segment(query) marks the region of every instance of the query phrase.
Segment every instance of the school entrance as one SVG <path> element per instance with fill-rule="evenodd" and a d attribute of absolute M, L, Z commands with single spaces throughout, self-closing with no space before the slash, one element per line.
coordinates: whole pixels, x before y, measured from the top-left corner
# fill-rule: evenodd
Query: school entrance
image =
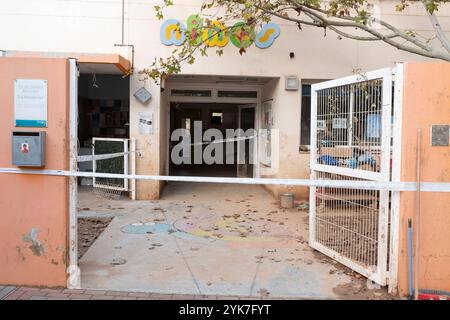
<path fill-rule="evenodd" d="M 232 139 L 234 153 L 228 155 L 224 146 L 223 160 L 220 164 L 194 163 L 195 147 L 203 154 L 207 147 L 214 143 L 227 144 L 228 140 L 204 140 L 205 133 L 212 128 L 221 133 L 228 129 L 260 128 L 260 87 L 253 88 L 216 85 L 195 84 L 194 76 L 187 86 L 185 76 L 179 76 L 172 82 L 167 80 L 165 89 L 170 97 L 167 103 L 168 175 L 176 177 L 208 177 L 217 178 L 213 183 L 202 182 L 170 181 L 166 184 L 160 201 L 132 201 L 122 198 L 106 200 L 92 194 L 80 200 L 81 215 L 88 217 L 94 214 L 112 220 L 80 260 L 82 287 L 93 289 L 146 291 L 158 293 L 313 298 L 340 298 L 357 286 L 361 295 L 384 296 L 388 292 L 377 284 L 386 285 L 386 271 L 380 275 L 387 262 L 387 244 L 384 240 L 385 216 L 388 212 L 387 202 L 378 190 L 359 190 L 313 187 L 309 213 L 304 202 L 299 202 L 291 209 L 282 208 L 277 200 L 259 185 L 221 183 L 221 178 L 258 178 L 258 166 L 248 162 L 249 157 L 258 156 L 258 143 L 252 144 L 238 136 Z M 367 170 L 372 177 L 381 171 L 381 158 L 386 155 L 382 148 L 390 141 L 382 141 L 385 122 L 391 115 L 391 89 L 383 91 L 383 83 L 390 83 L 391 69 L 371 74 L 366 78 L 354 78 L 313 85 L 312 136 L 312 160 L 319 159 L 313 178 L 329 180 L 340 178 L 333 170 L 342 170 L 341 175 L 356 172 L 352 179 L 357 178 L 360 171 Z M 193 136 L 198 129 L 201 141 L 189 140 L 189 150 L 181 154 L 187 163 L 173 163 L 172 154 L 180 140 L 173 139 L 174 131 L 181 130 Z M 239 164 L 226 162 L 238 159 L 239 143 L 245 143 L 246 162 Z M 355 277 L 352 269 L 372 280 L 372 287 L 366 285 L 365 278 Z M 348 253 L 354 251 L 361 261 L 353 265 L 345 259 L 356 259 Z M 341 168 L 321 160 L 339 159 Z M 356 114 L 362 117 L 357 126 L 349 124 Z M 354 158 L 356 168 L 348 168 L 347 163 Z M 333 259 L 343 262 L 348 268 L 332 263 Z M 379 253 L 386 263 L 377 265 Z M 338 104 L 342 109 L 326 109 Z M 332 259 L 316 252 L 313 248 L 326 254 Z M 386 149 L 390 158 L 390 144 Z M 330 103 L 330 96 L 337 100 Z"/>

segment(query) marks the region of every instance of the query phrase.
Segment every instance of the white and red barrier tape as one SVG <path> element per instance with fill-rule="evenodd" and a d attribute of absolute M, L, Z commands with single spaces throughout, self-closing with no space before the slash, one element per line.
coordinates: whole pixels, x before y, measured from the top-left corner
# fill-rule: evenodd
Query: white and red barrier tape
<path fill-rule="evenodd" d="M 79 177 L 114 178 L 125 179 L 145 180 L 166 181 L 195 182 L 220 183 L 236 184 L 273 185 L 316 187 L 343 188 L 370 190 L 410 191 L 416 191 L 416 182 L 391 182 L 369 181 L 343 180 L 322 180 L 300 179 L 257 178 L 239 178 L 217 177 L 179 176 L 149 175 L 116 174 L 108 173 L 76 172 L 61 170 L 38 170 L 10 168 L 0 168 L 0 173 L 7 174 L 22 174 Z M 421 182 L 421 191 L 426 192 L 450 192 L 450 183 L 432 182 Z"/>

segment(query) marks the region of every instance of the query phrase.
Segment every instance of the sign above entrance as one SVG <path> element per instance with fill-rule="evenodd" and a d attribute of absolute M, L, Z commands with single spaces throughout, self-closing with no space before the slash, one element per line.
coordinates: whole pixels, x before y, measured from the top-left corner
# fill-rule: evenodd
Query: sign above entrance
<path fill-rule="evenodd" d="M 168 46 L 172 45 L 180 46 L 186 41 L 186 33 L 190 36 L 194 43 L 198 45 L 203 42 L 210 47 L 224 47 L 230 42 L 238 48 L 248 48 L 254 43 L 259 48 L 264 49 L 269 47 L 273 44 L 275 40 L 280 34 L 280 27 L 276 24 L 271 22 L 264 25 L 258 32 L 252 27 L 247 25 L 243 22 L 236 22 L 232 27 L 227 27 L 221 22 L 216 20 L 211 22 L 208 28 L 203 27 L 203 19 L 197 15 L 190 15 L 187 20 L 187 27 L 182 21 L 175 19 L 171 19 L 167 20 L 162 24 L 160 32 L 161 43 Z"/>

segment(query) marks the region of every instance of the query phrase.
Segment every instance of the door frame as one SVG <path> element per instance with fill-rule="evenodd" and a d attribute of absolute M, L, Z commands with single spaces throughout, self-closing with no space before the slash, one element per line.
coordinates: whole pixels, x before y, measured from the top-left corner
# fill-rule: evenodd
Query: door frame
<path fill-rule="evenodd" d="M 263 85 L 246 85 L 207 83 L 181 83 L 170 83 L 166 84 L 164 92 L 166 96 L 165 102 L 166 100 L 165 106 L 161 106 L 161 112 L 167 112 L 166 127 L 166 131 L 168 142 L 166 150 L 166 158 L 165 175 L 169 176 L 170 156 L 170 152 L 169 148 L 171 132 L 170 131 L 171 110 L 170 106 L 172 102 L 185 103 L 226 103 L 239 105 L 254 104 L 255 108 L 255 130 L 260 130 L 260 117 Z M 211 97 L 195 97 L 171 96 L 171 91 L 175 89 L 190 90 L 211 90 Z M 257 91 L 257 98 L 241 98 L 219 97 L 218 92 L 219 90 L 240 91 Z M 253 175 L 254 178 L 260 178 L 260 165 L 258 152 L 255 153 L 255 161 L 256 165 L 254 166 Z M 259 143 L 254 144 L 259 146 Z"/>
<path fill-rule="evenodd" d="M 256 109 L 257 105 L 255 104 L 245 104 L 243 105 L 239 105 L 238 108 L 238 128 L 241 128 L 241 110 L 253 108 L 254 110 L 254 128 L 256 131 L 256 120 L 257 122 Z M 259 158 L 257 158 L 258 145 L 259 145 L 258 141 L 259 135 L 257 135 L 254 139 L 253 149 L 254 165 L 253 164 L 252 178 L 256 177 L 255 176 L 255 173 Z M 239 145 L 240 141 L 238 139 L 237 150 L 237 159 L 239 159 L 240 155 L 240 150 Z M 239 173 L 239 163 L 237 163 L 236 171 L 236 175 L 239 179 L 240 178 Z M 250 178 L 248 177 L 243 177 L 246 178 Z"/>
<path fill-rule="evenodd" d="M 68 257 L 67 274 L 68 276 L 66 286 L 70 289 L 77 289 L 81 288 L 81 273 L 79 265 L 78 252 L 78 223 L 77 219 L 78 183 L 78 177 L 74 175 L 67 178 L 69 179 L 68 213 L 68 244 L 67 253 Z M 69 157 L 68 166 L 71 173 L 78 173 L 78 129 L 79 115 L 78 96 L 79 78 L 80 74 L 78 60 L 75 58 L 68 58 L 69 74 L 68 82 L 69 86 L 69 111 L 68 115 L 69 123 Z M 136 173 L 135 158 L 136 139 L 128 137 L 131 147 L 131 174 L 134 175 Z M 131 198 L 135 201 L 136 189 L 136 180 L 131 178 Z M 129 167 L 128 155 L 125 162 L 126 170 L 130 170 Z M 126 179 L 127 184 L 128 189 L 128 179 Z"/>
<path fill-rule="evenodd" d="M 78 229 L 77 216 L 78 183 L 76 175 L 69 177 L 69 241 L 68 245 L 69 257 L 69 262 L 67 270 L 68 277 L 67 282 L 67 287 L 77 289 L 81 287 L 81 280 L 80 269 L 78 263 L 78 237 L 77 233 Z M 78 82 L 79 72 L 77 60 L 71 58 L 69 61 L 69 71 L 70 75 L 69 82 L 69 135 L 70 139 L 69 146 L 69 170 L 72 172 L 78 172 Z"/>

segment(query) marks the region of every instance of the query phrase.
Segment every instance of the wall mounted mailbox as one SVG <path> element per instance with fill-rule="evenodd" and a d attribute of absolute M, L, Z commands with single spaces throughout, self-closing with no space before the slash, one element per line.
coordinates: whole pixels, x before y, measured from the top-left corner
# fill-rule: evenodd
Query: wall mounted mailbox
<path fill-rule="evenodd" d="M 16 166 L 27 167 L 41 167 L 45 166 L 45 142 L 46 132 L 43 131 L 39 132 L 30 132 L 16 131 L 12 133 L 12 164 Z"/>

